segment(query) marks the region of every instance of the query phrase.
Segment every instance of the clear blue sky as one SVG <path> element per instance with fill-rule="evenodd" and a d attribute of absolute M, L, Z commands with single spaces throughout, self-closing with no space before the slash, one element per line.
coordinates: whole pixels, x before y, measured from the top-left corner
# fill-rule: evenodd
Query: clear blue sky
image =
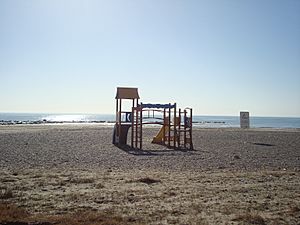
<path fill-rule="evenodd" d="M 116 86 L 138 87 L 142 102 L 164 103 L 177 102 L 180 107 L 191 106 L 197 115 L 238 115 L 240 110 L 249 110 L 251 115 L 264 116 L 300 116 L 300 0 L 294 0 L 194 0 L 66 0 L 0 0 L 0 112 L 114 113 Z"/>

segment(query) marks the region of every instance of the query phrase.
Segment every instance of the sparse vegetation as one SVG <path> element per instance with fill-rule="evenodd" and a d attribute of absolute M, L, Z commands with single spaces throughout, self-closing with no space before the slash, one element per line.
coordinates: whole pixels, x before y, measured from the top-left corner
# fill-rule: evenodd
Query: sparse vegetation
<path fill-rule="evenodd" d="M 66 126 L 41 126 L 3 127 L 0 131 L 0 148 L 5 149 L 0 156 L 0 204 L 11 204 L 8 210 L 0 210 L 2 214 L 0 219 L 16 217 L 8 221 L 18 221 L 33 225 L 71 224 L 76 225 L 82 224 L 83 217 L 90 224 L 138 224 L 140 220 L 146 224 L 187 224 L 191 225 L 222 224 L 240 225 L 244 224 L 266 224 L 271 225 L 280 224 L 299 225 L 300 212 L 299 203 L 300 170 L 298 157 L 300 142 L 299 131 L 264 131 L 232 129 L 195 129 L 193 133 L 195 151 L 171 150 L 164 146 L 150 144 L 157 132 L 156 128 L 145 128 L 142 138 L 148 139 L 143 146 L 144 150 L 122 150 L 111 144 L 112 128 L 101 128 L 98 124 L 91 127 L 86 125 Z M 254 145 L 250 143 L 269 143 L 275 146 Z M 30 148 L 24 149 L 24 143 L 30 139 Z"/>
<path fill-rule="evenodd" d="M 70 181 L 70 183 L 80 184 L 84 184 L 93 183 L 95 182 L 95 179 L 92 177 L 74 177 L 76 178 L 72 178 Z"/>
<path fill-rule="evenodd" d="M 297 206 L 292 206 L 289 210 L 288 214 L 289 213 L 291 215 L 300 214 L 300 208 Z"/>
<path fill-rule="evenodd" d="M 79 211 L 75 213 L 54 216 L 52 215 L 39 214 L 35 215 L 30 214 L 23 209 L 13 205 L 0 204 L 0 224 L 10 225 L 29 225 L 33 224 L 38 225 L 67 225 L 65 224 L 72 225 L 116 225 L 139 224 L 143 223 L 137 223 L 135 219 L 131 218 L 124 218 L 120 216 L 116 215 L 112 213 L 105 213 L 89 211 Z"/>
<path fill-rule="evenodd" d="M 298 203 L 299 172 L 291 171 L 274 171 L 244 172 L 222 171 L 196 172 L 190 171 L 186 172 L 128 171 L 117 171 L 109 174 L 103 170 L 96 171 L 72 170 L 72 174 L 65 170 L 64 176 L 56 176 L 57 170 L 31 170 L 29 175 L 25 170 L 15 175 L 11 172 L 4 171 L 5 180 L 10 181 L 0 185 L 1 197 L 0 202 L 14 204 L 8 209 L 15 212 L 7 215 L 25 215 L 24 219 L 16 217 L 15 221 L 21 221 L 25 225 L 32 221 L 36 221 L 35 225 L 69 224 L 73 225 L 126 224 L 137 224 L 140 220 L 146 224 L 199 224 L 254 224 L 259 225 L 279 223 L 297 225 L 300 214 Z M 33 176 L 35 172 L 44 175 L 38 179 Z M 83 219 L 94 222 L 82 223 Z M 30 213 L 26 218 L 25 208 Z M 0 219 L 0 225 L 4 217 L 3 215 Z"/>
<path fill-rule="evenodd" d="M 237 217 L 233 219 L 233 221 L 237 221 L 242 222 L 245 224 L 263 225 L 266 225 L 266 223 L 262 216 L 258 215 L 260 214 L 248 212 L 247 213 L 241 214 L 237 216 Z"/>
<path fill-rule="evenodd" d="M 13 198 L 14 195 L 13 194 L 12 190 L 7 188 L 0 190 L 0 199 L 8 199 Z"/>
<path fill-rule="evenodd" d="M 145 178 L 141 178 L 136 181 L 139 182 L 144 183 L 150 185 L 151 184 L 158 183 L 162 182 L 160 180 L 147 177 Z"/>
<path fill-rule="evenodd" d="M 97 183 L 95 186 L 95 188 L 100 189 L 101 189 L 105 188 L 105 185 L 101 183 Z"/>
<path fill-rule="evenodd" d="M 10 222 L 14 221 L 23 220 L 30 216 L 29 215 L 24 209 L 20 208 L 19 208 L 15 205 L 10 204 L 6 204 L 2 203 L 1 205 L 0 203 L 0 224 L 6 222 Z"/>

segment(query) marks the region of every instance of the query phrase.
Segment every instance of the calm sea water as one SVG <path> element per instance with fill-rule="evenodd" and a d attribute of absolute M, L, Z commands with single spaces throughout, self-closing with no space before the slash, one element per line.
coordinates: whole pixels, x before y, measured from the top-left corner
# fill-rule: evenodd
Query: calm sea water
<path fill-rule="evenodd" d="M 30 113 L 0 113 L 0 122 L 5 122 L 10 121 L 15 123 L 20 122 L 27 123 L 36 121 L 59 122 L 66 123 L 87 122 L 100 122 L 106 124 L 113 124 L 115 119 L 115 115 L 103 114 L 52 114 Z M 250 127 L 261 128 L 300 128 L 300 118 L 290 117 L 250 117 Z M 193 116 L 194 126 L 199 127 L 239 127 L 240 123 L 239 116 Z"/>

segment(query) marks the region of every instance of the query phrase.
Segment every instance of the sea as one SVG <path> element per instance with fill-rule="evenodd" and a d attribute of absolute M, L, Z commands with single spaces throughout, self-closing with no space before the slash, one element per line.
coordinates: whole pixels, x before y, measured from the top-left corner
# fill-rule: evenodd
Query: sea
<path fill-rule="evenodd" d="M 0 113 L 0 125 L 27 124 L 43 124 L 45 123 L 54 124 L 75 123 L 73 124 L 82 123 L 100 123 L 107 126 L 111 126 L 114 125 L 115 119 L 115 115 L 111 114 L 67 114 L 45 113 Z M 194 115 L 193 118 L 193 127 L 214 128 L 231 128 L 240 127 L 240 116 L 216 116 Z M 300 128 L 300 117 L 259 117 L 250 115 L 250 127 L 255 128 Z"/>

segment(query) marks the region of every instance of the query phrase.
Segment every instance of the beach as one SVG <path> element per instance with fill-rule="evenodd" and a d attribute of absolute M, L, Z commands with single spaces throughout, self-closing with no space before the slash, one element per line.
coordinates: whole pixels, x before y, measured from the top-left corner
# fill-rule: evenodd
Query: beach
<path fill-rule="evenodd" d="M 46 220 L 50 225 L 62 215 L 67 216 L 80 212 L 87 213 L 95 217 L 99 214 L 115 224 L 300 224 L 300 129 L 276 129 L 264 128 L 250 129 L 228 128 L 198 128 L 193 131 L 194 150 L 179 149 L 175 150 L 150 143 L 160 128 L 148 127 L 143 128 L 143 150 L 131 149 L 127 147 L 120 148 L 112 144 L 113 127 L 99 124 L 41 124 L 37 125 L 24 125 L 0 126 L 0 176 L 1 204 L 26 211 L 25 219 L 15 217 L 15 220 L 29 222 Z M 7 217 L 6 221 L 13 220 Z"/>

